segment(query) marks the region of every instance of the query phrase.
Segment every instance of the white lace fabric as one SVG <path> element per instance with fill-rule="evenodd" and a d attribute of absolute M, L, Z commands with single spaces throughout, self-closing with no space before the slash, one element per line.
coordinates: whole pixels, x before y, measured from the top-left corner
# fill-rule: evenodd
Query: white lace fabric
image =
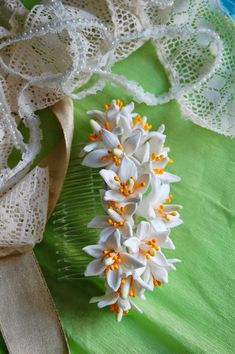
<path fill-rule="evenodd" d="M 30 249 L 41 240 L 47 217 L 48 193 L 48 170 L 37 167 L 29 173 L 0 199 L 0 212 L 1 216 L 0 223 L 0 257 L 8 255 L 14 252 L 22 252 Z"/>
<path fill-rule="evenodd" d="M 17 0 L 3 0 L 0 5 L 0 85 L 0 134 L 1 138 L 0 179 L 0 193 L 4 192 L 24 175 L 40 148 L 40 129 L 35 111 L 50 106 L 65 96 L 78 99 L 102 89 L 106 80 L 111 80 L 131 92 L 136 101 L 152 105 L 164 103 L 174 98 L 178 100 L 184 116 L 199 125 L 228 136 L 235 136 L 235 62 L 234 58 L 235 48 L 235 33 L 232 21 L 209 9 L 205 0 L 99 0 L 95 1 L 85 0 L 44 1 L 29 11 Z M 137 83 L 112 73 L 111 68 L 115 62 L 126 57 L 147 40 L 151 40 L 164 67 L 168 74 L 171 85 L 170 91 L 156 98 L 152 93 L 146 91 Z M 7 159 L 14 146 L 23 154 L 21 160 L 13 169 L 9 168 Z M 30 138 L 27 145 L 16 127 L 20 119 L 30 129 Z M 88 82 L 93 73 L 97 73 L 99 78 L 90 88 L 82 89 L 83 85 Z"/>

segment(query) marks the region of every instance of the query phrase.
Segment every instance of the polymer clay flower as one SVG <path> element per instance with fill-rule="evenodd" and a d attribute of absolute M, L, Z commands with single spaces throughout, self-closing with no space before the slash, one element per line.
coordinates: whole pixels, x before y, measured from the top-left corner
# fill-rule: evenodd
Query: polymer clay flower
<path fill-rule="evenodd" d="M 127 314 L 132 307 L 136 309 L 140 314 L 142 311 L 134 302 L 131 297 L 136 297 L 136 294 L 138 294 L 138 290 L 133 288 L 136 285 L 131 284 L 131 277 L 128 277 L 121 285 L 118 292 L 108 287 L 107 288 L 105 295 L 99 297 L 95 297 L 91 298 L 90 303 L 98 303 L 98 308 L 103 308 L 109 306 L 110 311 L 116 313 L 117 321 L 120 322 L 123 316 L 123 315 Z M 129 294 L 130 293 L 133 295 L 129 296 Z M 141 297 L 144 299 L 144 296 Z M 138 287 L 138 283 L 136 286 Z"/>
<path fill-rule="evenodd" d="M 147 197 L 142 200 L 138 206 L 136 213 L 150 221 L 151 224 L 156 231 L 157 232 L 164 231 L 182 224 L 178 210 L 182 208 L 180 205 L 174 204 L 167 204 L 170 200 L 170 189 L 169 184 L 162 184 L 160 180 L 155 176 L 152 177 L 153 183 L 151 184 L 152 190 Z"/>
<path fill-rule="evenodd" d="M 109 287 L 115 291 L 120 287 L 123 275 L 127 276 L 131 274 L 135 269 L 140 268 L 144 266 L 142 262 L 132 255 L 127 253 L 125 248 L 121 244 L 121 236 L 119 230 L 114 230 L 112 234 L 108 236 L 105 242 L 99 242 L 99 244 L 88 246 L 82 249 L 87 253 L 96 259 L 89 263 L 85 272 L 85 276 L 105 275 Z"/>
<path fill-rule="evenodd" d="M 125 156 L 122 160 L 120 167 L 117 173 L 111 170 L 105 169 L 100 170 L 100 174 L 110 189 L 106 191 L 103 197 L 105 201 L 126 202 L 138 202 L 146 191 L 148 187 L 150 178 L 149 174 L 145 174 L 138 176 L 138 171 L 136 166 L 133 161 L 126 157 Z"/>
<path fill-rule="evenodd" d="M 176 182 L 180 181 L 180 177 L 166 171 L 165 172 L 165 168 L 168 164 L 174 161 L 168 157 L 169 148 L 164 146 L 164 144 L 166 137 L 163 133 L 165 129 L 165 125 L 161 125 L 158 130 L 159 131 L 149 133 L 147 136 L 142 136 L 142 138 L 138 149 L 135 153 L 133 157 L 141 164 L 140 170 L 145 171 L 149 171 L 156 175 L 164 183 L 169 183 Z"/>
<path fill-rule="evenodd" d="M 101 129 L 101 138 L 104 144 L 105 148 L 96 149 L 88 153 L 82 162 L 83 165 L 96 168 L 108 166 L 107 167 L 113 170 L 117 170 L 121 163 L 122 158 L 125 156 L 131 156 L 137 149 L 140 142 L 141 136 L 141 132 L 137 130 L 130 136 L 129 136 L 121 143 L 118 137 L 114 134 L 106 129 Z"/>
<path fill-rule="evenodd" d="M 116 204 L 115 202 L 111 202 L 103 201 L 102 203 L 104 207 L 107 214 L 99 216 L 94 217 L 88 225 L 88 227 L 93 228 L 99 228 L 103 229 L 100 234 L 100 240 L 104 241 L 113 231 L 113 230 L 117 229 L 122 232 L 123 237 L 130 237 L 133 233 L 132 229 L 134 224 L 133 216 L 137 208 L 137 204 L 135 203 Z M 101 198 L 103 198 L 105 192 L 103 189 L 101 192 Z"/>
<path fill-rule="evenodd" d="M 124 243 L 130 253 L 134 254 L 138 259 L 145 263 L 145 271 L 140 273 L 139 274 L 138 270 L 134 273 L 134 277 L 143 287 L 147 287 L 149 290 L 153 290 L 153 286 L 159 285 L 168 281 L 168 270 L 175 269 L 174 267 L 164 255 L 161 250 L 161 248 L 168 248 L 173 249 L 175 248 L 173 243 L 169 237 L 170 231 L 161 231 L 157 232 L 154 230 L 149 222 L 142 221 L 137 228 L 136 235 L 132 237 L 127 239 Z M 152 278 L 150 280 L 150 274 Z"/>
<path fill-rule="evenodd" d="M 166 259 L 165 257 L 165 261 L 160 262 L 159 259 L 157 260 L 153 257 L 147 261 L 144 272 L 143 273 L 142 271 L 140 276 L 138 276 L 138 270 L 134 276 L 137 283 L 138 281 L 140 285 L 151 291 L 153 291 L 154 287 L 160 286 L 165 283 L 168 283 L 168 272 L 171 270 L 176 270 L 176 269 L 173 263 L 177 263 L 181 261 L 177 259 Z"/>
<path fill-rule="evenodd" d="M 131 253 L 138 253 L 148 259 L 159 254 L 159 248 L 176 249 L 170 237 L 170 230 L 160 231 L 156 231 L 149 222 L 141 221 L 138 225 L 136 230 L 135 235 L 126 240 L 124 243 Z"/>
<path fill-rule="evenodd" d="M 116 99 L 118 100 L 112 100 L 111 104 L 104 104 L 106 111 L 95 110 L 87 111 L 88 115 L 94 116 L 97 119 L 100 126 L 100 129 L 103 128 L 112 132 L 118 135 L 122 132 L 121 127 L 126 128 L 127 125 L 131 127 L 132 118 L 138 114 L 132 112 L 134 108 L 134 103 L 132 102 L 124 106 L 122 100 Z"/>

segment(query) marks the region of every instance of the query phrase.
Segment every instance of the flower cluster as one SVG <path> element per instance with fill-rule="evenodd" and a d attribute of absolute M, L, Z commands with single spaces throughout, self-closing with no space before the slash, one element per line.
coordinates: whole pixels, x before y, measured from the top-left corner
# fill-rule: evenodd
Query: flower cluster
<path fill-rule="evenodd" d="M 101 276 L 105 278 L 106 286 L 106 295 L 96 298 L 92 298 L 90 302 L 98 302 L 98 307 L 110 306 L 110 310 L 116 313 L 118 321 L 133 307 L 142 312 L 132 299 L 138 297 L 145 300 L 144 292 L 162 284 L 168 282 L 168 271 L 175 268 L 174 263 L 179 261 L 175 259 L 167 259 L 163 253 L 163 248 L 174 249 L 174 245 L 170 237 L 171 228 L 178 226 L 182 223 L 179 213 L 180 205 L 171 204 L 170 183 L 180 181 L 179 177 L 164 170 L 168 163 L 174 162 L 168 157 L 169 148 L 164 146 L 165 138 L 163 125 L 156 131 L 150 131 L 152 126 L 147 122 L 147 118 L 133 112 L 134 106 L 133 102 L 124 106 L 121 100 L 113 100 L 110 105 L 105 105 L 105 111 L 94 110 L 87 113 L 97 118 L 91 121 L 92 132 L 89 136 L 90 143 L 84 147 L 82 153 L 86 155 L 83 160 L 82 165 L 101 169 L 100 174 L 105 183 L 105 188 L 100 191 L 102 204 L 106 215 L 97 216 L 89 223 L 88 227 L 101 229 L 98 244 L 85 247 L 84 251 L 95 259 L 88 264 L 85 274 L 87 276 Z"/>

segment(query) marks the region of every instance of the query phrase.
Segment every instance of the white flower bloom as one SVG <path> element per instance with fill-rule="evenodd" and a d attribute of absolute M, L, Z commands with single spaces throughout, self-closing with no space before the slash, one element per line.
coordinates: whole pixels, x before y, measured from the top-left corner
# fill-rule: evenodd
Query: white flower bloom
<path fill-rule="evenodd" d="M 90 115 L 94 116 L 99 122 L 101 127 L 110 131 L 118 135 L 119 134 L 123 131 L 121 127 L 127 128 L 126 127 L 126 125 L 131 126 L 132 118 L 136 116 L 136 113 L 132 113 L 134 106 L 133 102 L 127 105 L 123 105 L 123 102 L 120 100 L 112 100 L 111 104 L 110 105 L 106 104 L 105 107 L 106 111 L 104 112 L 97 110 L 88 111 L 87 113 Z"/>
<path fill-rule="evenodd" d="M 169 197 L 170 189 L 169 184 L 161 184 L 161 181 L 155 176 L 153 176 L 151 185 L 153 190 L 148 194 L 148 196 L 141 201 L 136 212 L 139 216 L 145 217 L 149 220 L 156 232 L 164 231 L 182 224 L 178 210 L 182 208 L 180 205 L 174 204 L 165 204 L 169 201 Z"/>
<path fill-rule="evenodd" d="M 109 168 L 113 170 L 117 170 L 121 163 L 122 158 L 125 156 L 130 156 L 134 154 L 138 147 L 140 142 L 141 136 L 141 132 L 137 130 L 130 136 L 129 136 L 121 143 L 118 137 L 114 134 L 106 129 L 102 129 L 100 134 L 105 147 L 106 148 L 96 149 L 88 153 L 84 159 L 82 164 L 89 167 L 103 167 L 107 166 Z"/>
<path fill-rule="evenodd" d="M 94 217 L 88 225 L 88 227 L 93 228 L 99 228 L 103 229 L 100 234 L 100 240 L 105 241 L 109 235 L 113 232 L 114 229 L 119 229 L 121 232 L 123 237 L 130 237 L 133 233 L 132 229 L 134 225 L 133 215 L 136 211 L 137 205 L 136 203 L 129 203 L 121 204 L 113 202 L 109 202 L 103 201 L 102 203 L 106 211 L 107 215 L 103 215 Z M 101 192 L 101 199 L 105 192 L 103 189 Z"/>
<path fill-rule="evenodd" d="M 118 321 L 121 321 L 123 314 L 127 314 L 132 307 L 136 309 L 140 314 L 143 311 L 133 302 L 132 298 L 138 297 L 144 300 L 146 299 L 143 294 L 144 290 L 139 284 L 139 283 L 134 280 L 132 276 L 127 277 L 122 279 L 121 284 L 117 292 L 112 289 L 108 285 L 105 296 L 93 297 L 89 302 L 92 303 L 98 302 L 98 307 L 101 308 L 109 306 L 111 312 L 116 313 Z"/>
<path fill-rule="evenodd" d="M 140 283 L 140 285 L 152 291 L 153 290 L 155 286 L 159 286 L 165 283 L 168 283 L 168 271 L 170 270 L 174 270 L 176 269 L 174 265 L 173 264 L 181 261 L 177 259 L 166 259 L 162 253 L 163 256 L 161 261 L 160 258 L 156 259 L 155 257 L 151 257 L 147 262 L 144 272 L 141 272 L 140 276 L 136 270 L 136 276 L 135 274 L 136 281 Z"/>
<path fill-rule="evenodd" d="M 147 135 L 143 135 L 138 149 L 135 153 L 133 157 L 143 166 L 139 169 L 146 172 L 148 171 L 156 174 L 159 179 L 164 183 L 169 183 L 176 182 L 180 181 L 180 177 L 177 176 L 164 170 L 168 164 L 174 161 L 168 157 L 169 148 L 164 146 L 166 137 L 163 133 L 165 128 L 162 124 L 157 132 L 152 132 Z"/>
<path fill-rule="evenodd" d="M 175 247 L 172 241 L 169 236 L 170 234 L 170 230 L 161 231 L 157 231 L 153 229 L 152 225 L 148 222 L 142 220 L 137 227 L 136 231 L 135 236 L 127 239 L 123 244 L 128 248 L 131 253 L 141 252 L 139 253 L 148 259 L 153 256 L 157 255 L 160 248 L 175 249 Z"/>
<path fill-rule="evenodd" d="M 136 202 L 140 201 L 141 197 L 146 191 L 148 187 L 150 178 L 150 174 L 143 174 L 138 177 L 138 173 L 136 165 L 129 158 L 125 157 L 122 160 L 120 167 L 117 173 L 111 170 L 103 169 L 100 172 L 100 174 L 103 178 L 107 185 L 112 190 L 107 190 L 104 195 L 104 200 L 107 201 L 126 202 L 131 201 Z"/>
<path fill-rule="evenodd" d="M 141 268 L 144 266 L 142 262 L 132 255 L 128 254 L 125 248 L 121 244 L 121 238 L 119 230 L 115 230 L 112 234 L 108 236 L 105 242 L 100 242 L 99 244 L 95 245 L 88 246 L 82 249 L 87 253 L 96 259 L 89 263 L 85 272 L 85 276 L 105 275 L 109 287 L 115 291 L 117 291 L 121 284 L 122 276 L 124 275 L 126 276 L 131 275 L 134 269 Z"/>
<path fill-rule="evenodd" d="M 168 282 L 168 270 L 174 269 L 174 267 L 164 255 L 161 251 L 161 248 L 166 248 L 175 249 L 174 245 L 169 236 L 170 231 L 161 231 L 157 233 L 152 227 L 150 223 L 143 221 L 137 226 L 136 236 L 127 239 L 124 243 L 128 250 L 144 263 L 145 263 L 145 270 L 136 270 L 133 275 L 134 279 L 139 282 L 141 286 L 150 290 L 153 290 L 154 286 L 161 285 L 159 284 Z"/>

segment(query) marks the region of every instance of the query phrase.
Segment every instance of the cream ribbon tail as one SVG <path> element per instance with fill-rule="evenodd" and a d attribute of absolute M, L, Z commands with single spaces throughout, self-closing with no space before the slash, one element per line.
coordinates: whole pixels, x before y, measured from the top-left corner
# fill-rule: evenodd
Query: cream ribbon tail
<path fill-rule="evenodd" d="M 51 296 L 32 249 L 35 244 L 41 241 L 43 232 L 48 218 L 51 214 L 57 202 L 67 170 L 70 154 L 73 132 L 73 107 L 71 99 L 65 98 L 52 107 L 53 111 L 61 125 L 64 134 L 63 138 L 41 163 L 16 184 L 13 188 L 4 194 L 0 200 L 0 213 L 1 217 L 0 226 L 0 329 L 3 335 L 10 354 L 64 354 L 69 352 L 65 337 Z"/>

